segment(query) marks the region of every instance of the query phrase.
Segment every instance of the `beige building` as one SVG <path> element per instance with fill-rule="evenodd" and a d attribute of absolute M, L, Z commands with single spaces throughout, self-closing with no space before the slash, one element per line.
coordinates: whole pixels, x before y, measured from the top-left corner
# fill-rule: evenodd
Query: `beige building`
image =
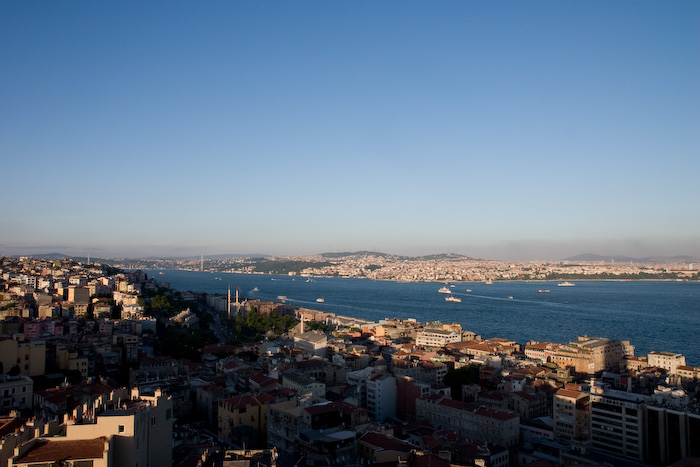
<path fill-rule="evenodd" d="M 255 395 L 244 395 L 218 401 L 218 435 L 226 441 L 240 445 L 265 447 L 267 432 L 267 413 L 270 406 L 275 401 L 274 397 L 264 393 Z"/>
<path fill-rule="evenodd" d="M 0 363 L 2 363 L 3 372 L 7 373 L 16 365 L 19 369 L 21 374 L 25 374 L 31 376 L 42 376 L 45 372 L 46 346 L 44 340 L 35 340 L 19 339 L 0 337 Z"/>
<path fill-rule="evenodd" d="M 562 346 L 551 354 L 550 361 L 563 368 L 569 367 L 574 368 L 576 372 L 591 374 L 607 369 L 622 368 L 626 366 L 625 357 L 634 355 L 634 348 L 629 341 L 618 341 L 606 338 L 579 337 L 578 340 Z"/>
<path fill-rule="evenodd" d="M 656 367 L 666 369 L 670 374 L 674 375 L 678 374 L 679 367 L 686 367 L 686 361 L 684 356 L 678 353 L 663 351 L 653 351 L 648 353 L 647 357 L 648 365 L 651 367 Z"/>
<path fill-rule="evenodd" d="M 575 441 L 586 444 L 590 442 L 591 433 L 590 432 L 590 395 L 579 390 L 565 389 L 559 389 L 554 397 L 553 406 L 553 411 L 554 433 L 557 438 L 571 442 Z"/>
<path fill-rule="evenodd" d="M 171 465 L 172 461 L 173 405 L 172 397 L 162 394 L 160 390 L 156 390 L 154 396 L 140 395 L 138 389 L 133 389 L 125 401 L 117 398 L 117 407 L 107 410 L 107 403 L 116 401 L 94 402 L 94 409 L 90 408 L 91 404 L 84 404 L 81 408 L 82 418 L 67 417 L 64 440 L 85 442 L 99 437 L 112 438 L 113 466 L 137 467 Z"/>

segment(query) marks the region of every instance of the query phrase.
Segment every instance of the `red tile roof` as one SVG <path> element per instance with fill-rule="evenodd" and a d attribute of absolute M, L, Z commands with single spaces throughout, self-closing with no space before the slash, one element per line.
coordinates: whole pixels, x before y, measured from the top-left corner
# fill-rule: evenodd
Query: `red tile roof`
<path fill-rule="evenodd" d="M 16 460 L 15 463 L 28 463 L 51 462 L 64 459 L 76 460 L 91 459 L 99 459 L 103 457 L 105 446 L 106 437 L 94 438 L 96 439 L 61 441 L 49 439 L 37 439 L 33 446 Z"/>

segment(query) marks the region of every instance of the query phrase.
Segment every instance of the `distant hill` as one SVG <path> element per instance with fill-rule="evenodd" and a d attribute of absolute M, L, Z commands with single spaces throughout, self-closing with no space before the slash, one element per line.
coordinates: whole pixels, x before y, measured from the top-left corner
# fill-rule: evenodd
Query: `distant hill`
<path fill-rule="evenodd" d="M 385 253 L 368 251 L 358 251 L 356 252 L 340 252 L 330 253 L 332 252 L 321 253 L 320 256 L 327 258 L 338 258 L 352 256 L 367 256 L 371 255 L 380 257 L 393 256 Z"/>
<path fill-rule="evenodd" d="M 687 255 L 671 256 L 652 256 L 641 258 L 637 258 L 620 255 L 605 256 L 588 253 L 564 259 L 565 261 L 606 262 L 614 261 L 616 262 L 657 263 L 662 263 L 675 262 L 680 263 L 695 262 L 699 259 Z"/>
<path fill-rule="evenodd" d="M 13 255 L 12 258 L 26 257 L 34 259 L 57 260 L 70 259 L 79 260 L 78 258 L 66 255 L 59 253 L 47 253 L 43 254 L 23 255 Z"/>

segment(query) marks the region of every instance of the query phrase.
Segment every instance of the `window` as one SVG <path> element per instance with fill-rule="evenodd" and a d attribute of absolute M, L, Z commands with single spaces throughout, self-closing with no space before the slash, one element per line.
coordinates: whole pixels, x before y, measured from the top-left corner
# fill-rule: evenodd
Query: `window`
<path fill-rule="evenodd" d="M 118 428 L 118 433 L 122 433 L 126 430 L 125 429 L 124 425 L 119 425 Z"/>

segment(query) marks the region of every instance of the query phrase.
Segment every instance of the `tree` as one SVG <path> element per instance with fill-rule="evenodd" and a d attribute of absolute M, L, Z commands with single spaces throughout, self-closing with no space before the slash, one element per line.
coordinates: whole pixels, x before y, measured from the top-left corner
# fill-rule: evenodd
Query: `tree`
<path fill-rule="evenodd" d="M 168 299 L 163 295 L 157 295 L 152 299 L 151 303 L 151 307 L 159 310 L 169 308 L 172 306 Z"/>

